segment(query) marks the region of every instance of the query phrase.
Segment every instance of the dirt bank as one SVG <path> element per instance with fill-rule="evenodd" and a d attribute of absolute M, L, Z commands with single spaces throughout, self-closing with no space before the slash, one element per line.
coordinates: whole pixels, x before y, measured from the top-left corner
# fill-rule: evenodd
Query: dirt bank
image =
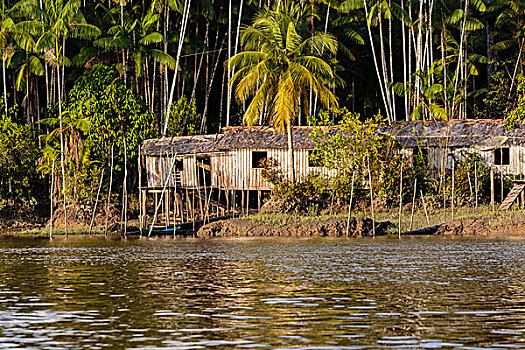
<path fill-rule="evenodd" d="M 446 223 L 440 227 L 436 233 L 438 235 L 449 236 L 453 235 L 460 236 L 489 236 L 512 237 L 525 237 L 525 222 L 521 221 L 517 221 L 510 219 L 504 223 L 504 214 L 502 217 L 498 217 L 498 220 L 482 218 L 469 218 L 453 220 Z"/>
<path fill-rule="evenodd" d="M 324 220 L 320 220 L 314 223 L 293 223 L 280 226 L 278 225 L 262 224 L 256 220 L 250 219 L 238 219 L 224 220 L 211 223 L 204 226 L 196 233 L 198 237 L 273 237 L 277 236 L 288 237 L 342 237 L 346 236 L 347 218 L 331 218 Z M 372 220 L 367 218 L 351 218 L 349 228 L 348 236 L 372 236 Z M 376 223 L 377 234 L 381 234 L 381 228 L 387 225 L 384 223 Z"/>

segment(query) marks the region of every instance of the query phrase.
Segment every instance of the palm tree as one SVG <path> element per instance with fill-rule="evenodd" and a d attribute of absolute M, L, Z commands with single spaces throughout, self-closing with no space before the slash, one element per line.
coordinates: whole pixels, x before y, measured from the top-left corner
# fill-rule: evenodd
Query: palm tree
<path fill-rule="evenodd" d="M 9 35 L 15 30 L 15 24 L 12 18 L 11 13 L 13 9 L 5 9 L 5 0 L 2 0 L 2 7 L 0 10 L 0 36 L 1 44 L 2 66 L 3 89 L 3 93 L 5 113 L 6 117 L 8 114 L 7 93 L 6 74 L 6 61 L 10 55 L 7 44 L 9 39 Z"/>
<path fill-rule="evenodd" d="M 256 15 L 251 26 L 243 28 L 241 41 L 244 51 L 230 58 L 227 63 L 229 70 L 238 69 L 232 79 L 232 84 L 237 84 L 235 92 L 236 97 L 242 104 L 252 99 L 242 119 L 246 125 L 255 125 L 265 111 L 266 117 L 270 124 L 288 135 L 288 173 L 290 181 L 295 181 L 294 174 L 292 132 L 292 126 L 299 112 L 301 104 L 303 111 L 307 112 L 310 88 L 325 107 L 337 109 L 339 104 L 329 88 L 330 83 L 334 81 L 334 74 L 329 64 L 322 59 L 323 52 L 335 54 L 337 50 L 337 40 L 330 34 L 318 33 L 310 34 L 308 28 L 311 13 L 309 7 L 302 9 L 300 5 L 288 0 L 285 0 L 271 9 L 265 8 Z"/>
<path fill-rule="evenodd" d="M 30 31 L 41 30 L 40 35 L 35 45 L 36 50 L 46 52 L 49 63 L 55 66 L 57 79 L 58 113 L 60 128 L 62 130 L 62 97 L 64 90 L 64 67 L 70 64 L 70 60 L 65 57 L 65 43 L 67 38 L 93 38 L 100 35 L 100 30 L 96 27 L 87 23 L 80 10 L 80 0 L 45 0 L 41 6 L 36 0 L 22 0 L 24 11 L 30 16 L 31 20 L 19 24 L 19 27 L 26 28 Z M 66 182 L 64 162 L 65 164 L 65 155 L 63 135 L 60 132 L 62 185 L 63 189 L 65 224 L 65 232 L 67 237 Z M 61 67 L 62 69 L 62 79 L 61 76 Z"/>

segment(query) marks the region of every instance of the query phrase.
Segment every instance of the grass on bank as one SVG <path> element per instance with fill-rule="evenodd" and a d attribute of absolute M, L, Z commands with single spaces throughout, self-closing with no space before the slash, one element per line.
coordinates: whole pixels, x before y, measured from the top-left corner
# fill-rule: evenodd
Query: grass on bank
<path fill-rule="evenodd" d="M 493 211 L 489 205 L 481 205 L 477 208 L 473 207 L 458 207 L 454 208 L 454 216 L 451 208 L 429 210 L 426 214 L 424 210 L 415 210 L 413 216 L 411 210 L 403 209 L 401 217 L 401 231 L 403 232 L 426 227 L 446 222 L 454 219 L 477 218 L 483 218 L 488 220 L 488 225 L 493 226 L 497 226 L 521 223 L 525 223 L 525 209 L 516 209 L 503 212 Z M 279 227 L 296 224 L 301 224 L 305 225 L 314 224 L 333 218 L 346 218 L 348 214 L 325 215 L 313 216 L 289 214 L 256 214 L 233 219 L 234 220 L 249 220 L 255 225 L 265 225 Z M 375 221 L 380 222 L 388 221 L 393 224 L 386 233 L 397 234 L 398 230 L 399 214 L 398 209 L 392 208 L 390 211 L 375 212 Z M 352 216 L 361 218 L 366 217 L 370 218 L 371 214 L 370 209 L 362 210 L 352 211 Z"/>
<path fill-rule="evenodd" d="M 50 228 L 34 228 L 36 229 L 18 231 L 8 232 L 0 232 L 0 236 L 17 237 L 30 237 L 41 238 L 50 236 Z M 88 235 L 89 231 L 89 227 L 81 227 L 70 226 L 68 229 L 68 235 Z M 91 235 L 96 236 L 104 236 L 104 226 L 98 227 L 93 227 Z M 52 235 L 55 236 L 65 236 L 65 229 L 62 227 L 54 227 Z M 117 232 L 108 232 L 108 236 L 121 236 L 121 233 Z"/>

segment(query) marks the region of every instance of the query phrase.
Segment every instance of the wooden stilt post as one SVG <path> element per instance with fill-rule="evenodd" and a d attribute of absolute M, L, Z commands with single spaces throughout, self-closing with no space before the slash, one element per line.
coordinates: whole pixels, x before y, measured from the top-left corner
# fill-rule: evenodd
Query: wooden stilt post
<path fill-rule="evenodd" d="M 495 209 L 495 193 L 494 174 L 494 168 L 495 167 L 491 166 L 490 178 L 491 184 L 491 206 L 493 212 Z"/>
<path fill-rule="evenodd" d="M 187 203 L 185 207 L 186 209 L 186 219 L 189 221 L 192 217 L 190 209 L 191 205 L 191 200 L 190 200 L 188 188 L 186 186 L 185 190 L 186 198 L 186 203 Z"/>
<path fill-rule="evenodd" d="M 208 214 L 208 197 L 207 184 L 204 166 L 204 163 L 202 163 L 202 165 L 201 170 L 203 179 L 204 187 L 204 211 L 203 220 L 205 221 Z"/>
<path fill-rule="evenodd" d="M 523 209 L 525 204 L 525 191 L 522 191 L 520 195 L 521 207 L 521 209 Z"/>
<path fill-rule="evenodd" d="M 226 202 L 227 213 L 229 214 L 231 213 L 230 202 L 230 190 L 225 190 Z"/>
<path fill-rule="evenodd" d="M 159 203 L 158 202 L 158 193 L 156 192 L 154 192 L 154 208 L 158 208 L 157 207 Z M 156 219 L 156 218 L 157 217 L 153 218 Z"/>
<path fill-rule="evenodd" d="M 104 169 L 102 169 L 102 171 L 99 185 L 96 197 L 96 199 L 92 215 L 92 217 L 89 228 L 89 233 L 87 234 L 91 235 L 93 225 L 96 212 L 97 209 L 99 196 L 103 180 L 104 176 Z"/>
<path fill-rule="evenodd" d="M 249 189 L 247 189 L 246 192 L 246 215 L 249 215 L 249 203 L 250 205 L 249 196 Z"/>
<path fill-rule="evenodd" d="M 244 215 L 245 215 L 244 211 L 245 201 L 245 184 L 243 179 L 243 185 L 241 195 L 242 196 L 241 201 L 241 214 Z"/>
<path fill-rule="evenodd" d="M 165 222 L 165 226 L 166 230 L 169 226 L 170 220 L 170 207 L 169 203 L 170 189 L 168 188 L 166 192 L 165 199 L 165 205 L 164 203 L 165 212 L 164 216 Z M 169 180 L 170 179 L 166 180 L 169 181 Z"/>
<path fill-rule="evenodd" d="M 233 191 L 232 189 L 232 200 L 233 204 L 232 202 L 233 207 L 232 216 L 235 217 L 235 212 L 237 209 L 237 196 L 234 189 Z"/>
<path fill-rule="evenodd" d="M 142 228 L 145 228 L 147 225 L 147 211 L 146 213 L 147 205 L 146 207 L 147 199 L 147 189 L 142 189 L 141 187 L 140 195 L 142 198 L 142 203 L 141 201 L 142 209 L 141 226 L 140 235 L 142 238 Z"/>
<path fill-rule="evenodd" d="M 505 197 L 504 196 L 504 175 L 502 169 L 500 169 L 500 179 L 501 185 L 500 200 L 500 204 L 502 203 Z"/>
<path fill-rule="evenodd" d="M 192 192 L 192 206 L 191 204 L 192 210 L 192 228 L 194 232 L 195 230 L 195 196 L 195 189 L 193 189 Z"/>

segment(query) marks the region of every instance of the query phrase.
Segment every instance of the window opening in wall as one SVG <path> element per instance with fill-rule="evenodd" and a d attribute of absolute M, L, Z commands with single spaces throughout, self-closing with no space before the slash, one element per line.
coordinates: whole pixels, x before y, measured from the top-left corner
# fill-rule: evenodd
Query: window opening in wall
<path fill-rule="evenodd" d="M 497 165 L 510 165 L 510 149 L 508 148 L 498 148 L 494 150 L 494 164 Z"/>
<path fill-rule="evenodd" d="M 320 152 L 316 150 L 309 150 L 308 153 L 308 167 L 321 167 L 323 166 L 322 161 L 320 156 Z"/>
<path fill-rule="evenodd" d="M 253 151 L 252 154 L 252 168 L 263 168 L 262 163 L 262 161 L 267 159 L 267 152 L 265 151 Z"/>
<path fill-rule="evenodd" d="M 210 157 L 200 157 L 196 158 L 197 163 L 196 166 L 196 173 L 199 185 L 202 186 L 211 186 L 211 166 L 210 168 L 211 161 Z"/>
<path fill-rule="evenodd" d="M 175 168 L 176 166 L 176 171 L 179 172 L 184 170 L 184 167 L 183 160 L 181 159 L 177 160 L 176 159 Z"/>

